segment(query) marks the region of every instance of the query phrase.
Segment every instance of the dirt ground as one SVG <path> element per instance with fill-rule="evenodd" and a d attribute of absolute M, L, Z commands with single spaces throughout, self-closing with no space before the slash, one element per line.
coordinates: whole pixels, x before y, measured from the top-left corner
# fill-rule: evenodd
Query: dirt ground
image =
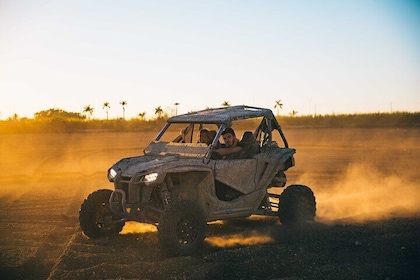
<path fill-rule="evenodd" d="M 288 184 L 299 183 L 309 185 L 317 196 L 317 222 L 302 228 L 284 228 L 276 218 L 251 217 L 243 220 L 208 223 L 205 247 L 193 256 L 168 258 L 158 248 L 155 227 L 129 222 L 118 237 L 91 241 L 82 234 L 78 224 L 78 210 L 85 196 L 98 189 L 114 187 L 106 180 L 106 171 L 112 163 L 123 157 L 141 154 L 143 149 L 156 133 L 104 133 L 0 135 L 0 279 L 289 279 L 419 279 L 420 271 L 420 144 L 420 129 L 391 129 L 284 129 L 290 145 L 297 149 L 296 166 L 287 172 Z"/>

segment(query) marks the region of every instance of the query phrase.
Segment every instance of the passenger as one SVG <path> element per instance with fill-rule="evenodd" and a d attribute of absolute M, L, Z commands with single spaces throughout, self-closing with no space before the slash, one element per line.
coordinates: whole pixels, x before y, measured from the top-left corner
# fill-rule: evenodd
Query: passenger
<path fill-rule="evenodd" d="M 211 144 L 213 139 L 210 134 L 210 133 L 211 132 L 206 129 L 201 129 L 199 133 L 199 138 L 198 143 L 204 143 L 208 145 L 210 145 Z"/>

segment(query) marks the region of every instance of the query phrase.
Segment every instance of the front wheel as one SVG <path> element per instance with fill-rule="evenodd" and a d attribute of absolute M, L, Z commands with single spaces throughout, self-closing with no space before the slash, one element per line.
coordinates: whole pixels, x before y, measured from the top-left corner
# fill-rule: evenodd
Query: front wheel
<path fill-rule="evenodd" d="M 181 200 L 173 204 L 163 213 L 158 225 L 158 238 L 160 246 L 171 256 L 181 256 L 190 255 L 200 248 L 204 242 L 206 225 L 206 218 L 202 209 L 194 202 L 186 200 Z"/>
<path fill-rule="evenodd" d="M 109 207 L 109 199 L 111 195 L 112 191 L 110 190 L 103 189 L 94 192 L 89 195 L 84 201 L 79 212 L 79 222 L 84 234 L 93 239 L 106 236 L 113 236 L 117 235 L 122 229 L 125 224 L 126 223 L 121 221 L 117 222 L 118 218 L 111 211 Z"/>
<path fill-rule="evenodd" d="M 281 194 L 279 200 L 279 207 L 278 214 L 280 221 L 283 225 L 293 225 L 302 224 L 314 221 L 316 209 L 315 197 L 312 191 L 309 187 L 302 185 L 289 185 Z"/>

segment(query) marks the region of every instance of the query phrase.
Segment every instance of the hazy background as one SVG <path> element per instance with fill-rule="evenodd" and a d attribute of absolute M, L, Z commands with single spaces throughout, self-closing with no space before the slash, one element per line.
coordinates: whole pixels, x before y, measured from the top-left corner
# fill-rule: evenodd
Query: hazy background
<path fill-rule="evenodd" d="M 288 184 L 305 184 L 313 188 L 317 201 L 317 220 L 326 223 L 345 220 L 353 222 L 375 220 L 397 216 L 416 215 L 420 214 L 420 192 L 418 186 L 420 179 L 418 158 L 420 151 L 418 144 L 420 130 L 387 128 L 369 129 L 353 129 L 286 129 L 285 133 L 290 146 L 298 150 L 295 156 L 296 166 L 287 171 Z M 0 160 L 0 169 L 5 171 L 0 176 L 2 187 L 1 202 L 17 200 L 22 194 L 34 192 L 48 192 L 52 190 L 68 190 L 67 195 L 72 195 L 78 208 L 82 202 L 84 197 L 95 190 L 104 188 L 113 189 L 113 185 L 106 179 L 106 172 L 110 166 L 121 158 L 143 154 L 143 150 L 158 132 L 126 132 L 122 133 L 19 134 L 2 135 L 0 139 L 0 158 L 8 160 Z M 274 140 L 281 141 L 278 136 Z"/>

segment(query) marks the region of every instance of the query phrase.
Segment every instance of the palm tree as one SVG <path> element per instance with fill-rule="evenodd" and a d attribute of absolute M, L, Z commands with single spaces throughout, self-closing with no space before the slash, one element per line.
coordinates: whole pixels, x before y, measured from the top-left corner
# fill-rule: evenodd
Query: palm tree
<path fill-rule="evenodd" d="M 105 103 L 104 101 L 103 108 L 104 109 L 106 110 L 106 118 L 108 121 L 108 112 L 110 108 L 110 104 L 107 100 Z"/>
<path fill-rule="evenodd" d="M 230 107 L 231 106 L 229 102 L 228 101 L 224 101 L 221 105 L 225 107 Z"/>
<path fill-rule="evenodd" d="M 19 119 L 19 117 L 17 113 L 14 113 L 11 118 L 13 121 L 18 121 Z"/>
<path fill-rule="evenodd" d="M 122 101 L 118 104 L 121 104 L 123 108 L 123 119 L 125 119 L 125 107 L 127 104 L 127 102 L 126 101 Z"/>
<path fill-rule="evenodd" d="M 298 113 L 299 112 L 294 110 L 289 114 L 293 117 L 296 116 Z"/>
<path fill-rule="evenodd" d="M 144 120 L 145 118 L 145 116 L 146 112 L 141 112 L 143 113 L 139 113 L 138 115 L 140 118 L 140 119 Z"/>
<path fill-rule="evenodd" d="M 86 113 L 87 116 L 89 120 L 92 115 L 94 110 L 94 108 L 89 105 L 85 106 L 83 109 L 83 113 Z"/>
<path fill-rule="evenodd" d="M 161 106 L 159 106 L 155 108 L 155 114 L 158 115 L 158 118 L 161 118 L 161 116 L 163 113 L 163 108 L 162 110 Z"/>
<path fill-rule="evenodd" d="M 177 102 L 175 104 L 174 102 L 175 108 L 175 115 L 178 115 L 178 106 L 181 104 Z"/>
<path fill-rule="evenodd" d="M 276 103 L 274 107 L 275 110 L 277 107 L 277 116 L 279 116 L 279 109 L 282 109 L 283 105 L 281 102 L 281 100 L 277 100 L 275 101 Z"/>

